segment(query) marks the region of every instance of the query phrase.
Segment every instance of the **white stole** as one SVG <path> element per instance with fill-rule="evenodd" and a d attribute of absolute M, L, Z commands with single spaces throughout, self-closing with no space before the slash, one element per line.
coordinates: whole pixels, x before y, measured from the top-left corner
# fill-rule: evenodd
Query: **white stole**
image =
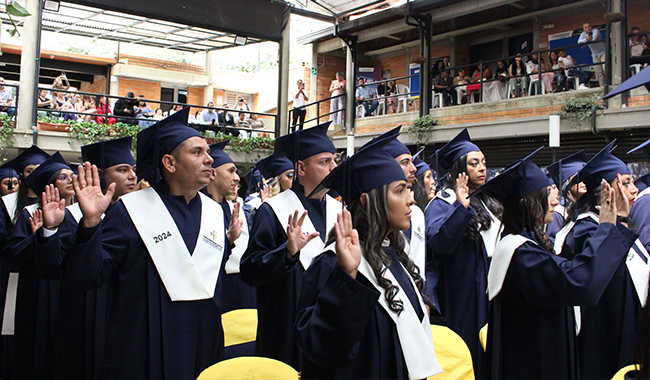
<path fill-rule="evenodd" d="M 77 223 L 77 225 L 83 216 L 83 215 L 80 209 L 79 203 L 75 203 L 71 205 L 66 207 L 66 208 L 71 214 L 74 218 Z"/>
<path fill-rule="evenodd" d="M 143 190 L 130 193 L 121 197 L 128 213 L 148 251 L 151 258 L 172 301 L 189 301 L 213 298 L 227 242 L 225 234 L 223 210 L 220 205 L 199 192 L 201 204 L 201 224 L 195 249 L 191 256 L 174 220 L 157 192 L 152 187 Z"/>
<path fill-rule="evenodd" d="M 645 189 L 644 190 L 637 194 L 636 199 L 637 200 L 643 196 L 649 194 L 650 194 L 650 187 L 649 187 Z"/>
<path fill-rule="evenodd" d="M 4 204 L 10 220 L 13 220 L 17 206 L 18 192 L 13 192 L 15 193 L 8 194 L 4 196 L 2 196 L 2 200 Z"/>
<path fill-rule="evenodd" d="M 300 217 L 305 211 L 304 207 L 298 197 L 291 188 L 265 201 L 267 202 L 272 208 L 278 220 L 286 232 L 288 225 L 289 216 L 294 214 L 297 209 Z M 304 269 L 307 270 L 313 259 L 322 253 L 325 246 L 324 243 L 326 236 L 319 236 L 318 238 L 314 238 L 301 249 L 299 259 Z M 325 195 L 326 207 L 326 224 L 325 233 L 327 234 L 334 225 L 338 214 L 342 211 L 343 207 L 341 203 L 328 195 Z M 303 234 L 310 234 L 317 231 L 316 230 L 308 214 L 303 222 L 301 229 Z"/>
<path fill-rule="evenodd" d="M 501 222 L 489 209 L 486 204 L 481 201 L 482 205 L 492 221 L 490 227 L 486 230 L 482 230 L 479 232 L 482 238 L 487 255 L 488 258 L 492 258 L 494 254 L 496 246 L 499 242 L 500 233 L 503 227 Z"/>
<path fill-rule="evenodd" d="M 237 202 L 240 202 L 239 219 L 243 221 L 241 228 L 241 233 L 239 237 L 235 242 L 235 246 L 232 250 L 230 255 L 225 265 L 225 270 L 227 274 L 240 273 L 240 262 L 243 255 L 247 248 L 249 240 L 249 228 L 243 207 L 244 203 L 241 198 L 237 198 Z M 228 202 L 232 214 L 234 208 L 234 202 Z"/>
<path fill-rule="evenodd" d="M 262 202 L 261 198 L 259 194 L 260 193 L 257 193 L 247 202 L 246 203 L 251 206 L 252 209 L 256 210 L 261 206 Z"/>
<path fill-rule="evenodd" d="M 648 283 L 650 276 L 650 256 L 638 238 L 628 252 L 626 263 L 631 278 L 641 305 L 644 307 L 647 299 L 648 287 Z M 572 221 L 557 233 L 554 248 L 557 254 L 560 253 L 565 240 L 568 234 L 576 224 Z M 590 218 L 599 224 L 599 216 L 592 212 L 589 212 L 578 215 L 578 220 Z"/>
<path fill-rule="evenodd" d="M 410 239 L 407 239 L 407 245 L 404 250 L 408 253 L 409 257 L 415 264 L 418 268 L 421 275 L 424 275 L 425 271 L 426 253 L 426 243 L 425 232 L 426 230 L 424 214 L 418 206 L 414 205 L 410 206 L 411 212 L 411 234 Z"/>
<path fill-rule="evenodd" d="M 488 274 L 488 290 L 489 300 L 493 300 L 500 291 L 513 255 L 516 249 L 517 249 L 526 242 L 531 240 L 521 235 L 517 235 L 509 234 L 499 241 L 494 250 L 494 254 L 492 258 L 491 265 Z"/>
<path fill-rule="evenodd" d="M 436 194 L 435 198 L 438 198 L 443 200 L 449 204 L 452 205 L 456 200 L 456 196 L 455 192 L 451 189 L 447 188 L 440 191 Z M 444 193 L 445 195 L 442 194 Z"/>
<path fill-rule="evenodd" d="M 421 309 L 424 313 L 424 318 L 420 321 L 414 308 L 406 294 L 388 267 L 384 272 L 384 277 L 399 289 L 394 299 L 403 301 L 403 310 L 399 315 L 391 310 L 385 298 L 385 289 L 380 286 L 369 264 L 362 254 L 360 264 L 358 269 L 381 294 L 378 301 L 393 321 L 396 327 L 408 371 L 409 379 L 424 379 L 442 372 L 441 368 L 435 355 L 433 340 L 430 323 L 426 308 L 414 282 L 409 274 L 409 279 L 416 292 Z M 393 262 L 393 265 L 398 265 L 408 274 L 400 262 Z"/>
<path fill-rule="evenodd" d="M 15 321 L 15 315 L 17 292 L 19 273 L 15 272 L 10 272 L 6 293 L 4 314 L 2 320 L 2 328 L 0 334 L 3 335 L 14 335 Z M 29 214 L 33 216 L 34 211 L 38 209 L 38 203 L 33 204 L 25 207 Z M 5 199 L 11 195 L 16 194 L 15 200 L 17 200 L 17 193 L 12 193 L 1 198 L 7 207 L 7 200 Z M 9 202 L 13 205 L 13 211 L 9 218 L 13 218 L 12 215 L 15 211 L 16 203 L 9 198 Z"/>

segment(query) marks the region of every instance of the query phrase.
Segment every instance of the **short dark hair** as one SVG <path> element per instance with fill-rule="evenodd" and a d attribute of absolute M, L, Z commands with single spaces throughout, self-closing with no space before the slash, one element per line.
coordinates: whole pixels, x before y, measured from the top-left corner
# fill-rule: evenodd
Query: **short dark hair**
<path fill-rule="evenodd" d="M 132 92 L 128 92 L 127 95 L 128 98 L 134 98 L 134 93 Z"/>

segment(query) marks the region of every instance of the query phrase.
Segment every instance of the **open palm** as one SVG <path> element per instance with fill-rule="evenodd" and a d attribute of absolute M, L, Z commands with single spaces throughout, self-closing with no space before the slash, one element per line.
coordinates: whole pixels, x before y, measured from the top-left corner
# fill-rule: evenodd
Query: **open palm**
<path fill-rule="evenodd" d="M 64 220 L 65 214 L 65 199 L 60 199 L 59 192 L 57 188 L 52 184 L 46 186 L 45 190 L 42 194 L 42 217 L 44 225 L 50 227 L 56 227 Z"/>
<path fill-rule="evenodd" d="M 361 256 L 361 249 L 358 232 L 354 229 L 352 224 L 351 215 L 347 210 L 343 210 L 341 214 L 338 214 L 337 221 L 334 226 L 336 237 L 336 242 L 335 246 L 338 264 L 343 269 L 352 277 L 355 278 L 360 264 Z"/>
<path fill-rule="evenodd" d="M 81 210 L 83 214 L 82 222 L 84 227 L 89 228 L 93 227 L 99 224 L 102 215 L 110 204 L 115 190 L 115 183 L 112 183 L 108 188 L 105 195 L 102 192 L 98 171 L 96 166 L 86 162 L 84 166 L 80 165 L 78 171 L 80 176 L 73 176 L 73 184 L 76 196 Z"/>
<path fill-rule="evenodd" d="M 302 233 L 302 225 L 307 214 L 307 210 L 299 218 L 299 212 L 297 209 L 289 218 L 287 230 L 287 244 L 286 253 L 287 257 L 291 258 L 314 238 L 319 236 L 319 232 L 313 232 L 310 234 L 306 235 Z"/>

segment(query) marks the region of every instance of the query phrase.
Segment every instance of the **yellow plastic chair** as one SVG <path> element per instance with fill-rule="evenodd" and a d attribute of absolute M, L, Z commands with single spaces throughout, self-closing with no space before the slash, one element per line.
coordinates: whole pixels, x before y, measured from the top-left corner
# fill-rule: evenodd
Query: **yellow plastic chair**
<path fill-rule="evenodd" d="M 443 372 L 437 375 L 427 378 L 432 380 L 441 379 L 449 380 L 454 379 L 474 379 L 475 377 L 471 353 L 467 345 L 460 336 L 446 326 L 431 325 L 432 334 L 433 336 L 435 353 L 439 363 L 443 370 Z"/>
<path fill-rule="evenodd" d="M 625 378 L 625 374 L 631 371 L 638 370 L 639 370 L 639 366 L 635 364 L 634 364 L 621 368 L 612 378 L 612 380 L 624 380 Z"/>
<path fill-rule="evenodd" d="M 225 345 L 226 347 L 244 343 L 253 342 L 256 340 L 257 318 L 257 309 L 238 309 L 222 314 L 222 324 L 224 332 Z"/>
<path fill-rule="evenodd" d="M 200 374 L 197 380 L 244 380 L 253 379 L 276 380 L 285 380 L 298 379 L 298 372 L 290 366 L 282 362 L 273 359 L 260 357 L 240 357 L 227 360 L 217 363 L 206 369 Z"/>
<path fill-rule="evenodd" d="M 479 339 L 481 344 L 484 351 L 485 352 L 486 351 L 488 332 L 488 324 L 487 324 L 480 330 L 479 335 Z"/>

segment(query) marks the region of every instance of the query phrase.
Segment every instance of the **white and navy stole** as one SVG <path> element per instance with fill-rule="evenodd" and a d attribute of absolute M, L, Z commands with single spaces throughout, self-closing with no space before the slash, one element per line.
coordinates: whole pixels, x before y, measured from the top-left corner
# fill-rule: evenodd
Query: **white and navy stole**
<path fill-rule="evenodd" d="M 421 275 L 424 276 L 425 271 L 426 253 L 426 243 L 425 234 L 426 228 L 424 214 L 420 208 L 415 205 L 411 205 L 411 234 L 409 238 L 405 239 L 407 243 L 405 250 L 408 254 L 409 258 L 413 261 L 418 268 Z"/>
<path fill-rule="evenodd" d="M 18 196 L 18 192 L 13 192 L 15 193 L 8 194 L 4 196 L 2 196 L 2 200 L 4 204 L 6 210 L 8 214 L 10 220 L 13 220 L 14 218 L 15 213 L 17 205 Z"/>
<path fill-rule="evenodd" d="M 83 215 L 80 209 L 79 203 L 75 203 L 71 205 L 66 207 L 66 208 L 71 214 L 77 223 L 77 225 L 83 216 Z M 104 214 L 103 216 L 102 214 L 102 220 L 103 218 Z"/>
<path fill-rule="evenodd" d="M 386 267 L 383 276 L 399 289 L 394 299 L 403 301 L 403 310 L 399 315 L 391 310 L 385 298 L 386 289 L 382 288 L 379 284 L 370 265 L 362 254 L 358 271 L 363 274 L 374 287 L 381 293 L 378 302 L 386 311 L 395 324 L 410 379 L 423 379 L 443 372 L 435 355 L 430 322 L 424 303 L 413 280 L 400 262 L 393 262 L 392 265 L 400 265 L 402 270 L 407 273 L 409 279 L 416 292 L 421 310 L 425 313 L 421 321 L 418 317 L 417 313 L 406 294 L 390 270 Z"/>
<path fill-rule="evenodd" d="M 0 332 L 1 335 L 14 335 L 15 321 L 15 313 L 16 305 L 17 289 L 19 274 L 18 272 L 10 272 L 8 282 L 6 293 L 4 314 L 2 318 L 2 328 Z M 11 220 L 16 209 L 17 193 L 13 193 L 2 197 L 3 202 L 4 202 Z M 37 202 L 24 208 L 30 213 L 28 214 L 33 215 L 34 211 L 38 209 L 39 205 Z M 14 198 L 10 196 L 15 195 Z"/>
<path fill-rule="evenodd" d="M 650 275 L 650 265 L 649 260 L 650 256 L 645 248 L 638 238 L 629 250 L 626 261 L 627 268 L 635 288 L 639 300 L 642 307 L 644 307 L 646 302 L 648 291 L 648 283 Z M 557 255 L 561 252 L 564 242 L 569 233 L 575 225 L 576 222 L 572 221 L 558 232 L 554 246 Z M 592 212 L 589 212 L 578 215 L 578 220 L 590 218 L 599 224 L 599 216 Z"/>
<path fill-rule="evenodd" d="M 226 246 L 223 210 L 219 204 L 199 192 L 201 204 L 201 224 L 197 241 L 193 254 L 190 253 L 173 218 L 157 192 L 152 187 L 125 195 L 120 198 L 123 203 L 145 246 L 172 301 L 193 301 L 213 298 Z"/>
<path fill-rule="evenodd" d="M 247 248 L 249 240 L 249 228 L 243 207 L 244 203 L 241 198 L 237 198 L 237 202 L 240 202 L 239 219 L 243 221 L 241 228 L 241 233 L 235 242 L 235 247 L 231 249 L 231 253 L 225 265 L 225 270 L 227 274 L 231 274 L 240 273 L 240 262 L 243 255 Z M 234 203 L 229 201 L 228 204 L 232 213 L 234 209 Z"/>
<path fill-rule="evenodd" d="M 485 203 L 481 201 L 483 207 L 486 212 L 491 219 L 491 223 L 490 227 L 486 230 L 480 230 L 480 234 L 482 237 L 487 256 L 488 258 L 492 258 L 496 247 L 499 242 L 500 238 L 500 234 L 503 226 L 501 220 L 494 215 L 490 210 Z"/>
<path fill-rule="evenodd" d="M 637 200 L 643 196 L 649 194 L 650 194 L 650 186 L 639 193 L 638 194 L 636 197 L 636 201 Z"/>
<path fill-rule="evenodd" d="M 256 194 L 251 194 L 252 196 L 252 198 L 247 202 L 246 203 L 251 206 L 252 209 L 256 210 L 260 207 L 263 202 L 262 201 L 259 193 L 254 193 Z M 243 201 L 242 204 L 243 206 Z"/>
<path fill-rule="evenodd" d="M 451 205 L 456 201 L 456 196 L 455 192 L 451 189 L 447 188 L 448 189 L 443 189 L 437 193 L 435 197 L 444 201 Z"/>
<path fill-rule="evenodd" d="M 297 209 L 300 217 L 305 211 L 304 206 L 292 189 L 289 189 L 265 201 L 271 206 L 278 220 L 285 230 L 285 234 L 288 226 L 289 216 L 294 214 Z M 302 248 L 299 255 L 299 259 L 305 271 L 314 259 L 323 252 L 325 245 L 326 236 L 321 236 L 313 239 Z M 343 207 L 341 203 L 328 195 L 325 195 L 326 209 L 326 224 L 325 233 L 327 234 L 334 225 L 338 214 L 342 212 Z M 301 229 L 303 234 L 309 234 L 317 232 L 308 214 L 303 222 Z"/>

